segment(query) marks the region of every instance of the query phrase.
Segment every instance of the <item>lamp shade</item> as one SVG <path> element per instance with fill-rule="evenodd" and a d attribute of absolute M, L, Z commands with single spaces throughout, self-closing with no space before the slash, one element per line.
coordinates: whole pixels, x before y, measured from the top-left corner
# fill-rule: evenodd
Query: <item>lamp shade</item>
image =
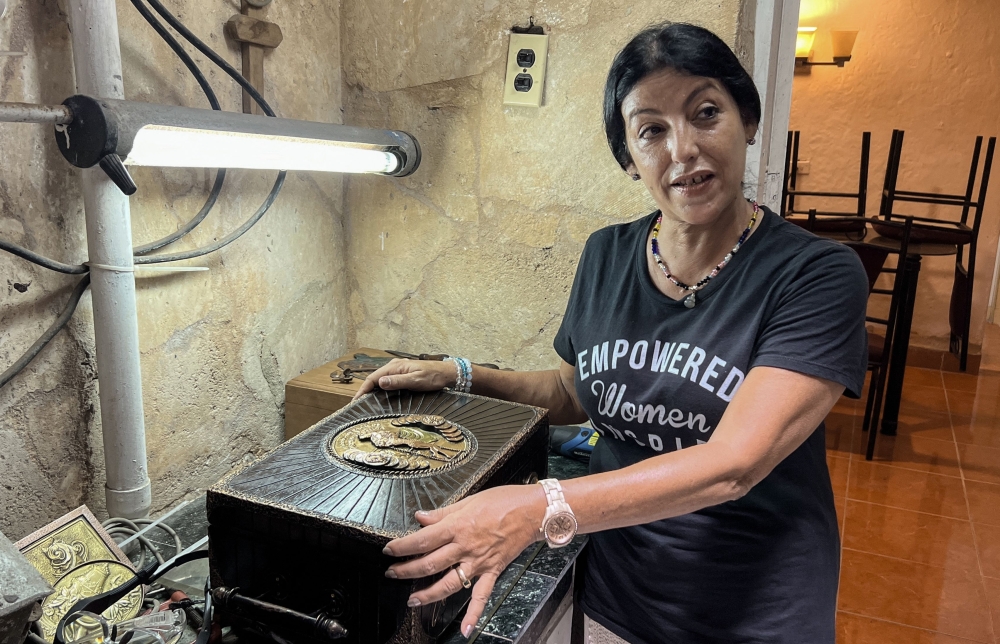
<path fill-rule="evenodd" d="M 125 192 L 131 181 L 125 165 L 204 168 L 235 168 L 370 173 L 404 177 L 415 171 L 420 162 L 420 148 L 415 138 L 405 132 L 364 128 L 202 109 L 95 98 L 78 95 L 63 101 L 73 114 L 72 122 L 56 130 L 56 141 L 65 158 L 77 167 L 90 167 L 99 164 Z"/>
<path fill-rule="evenodd" d="M 839 31 L 835 30 L 831 31 L 832 53 L 834 60 L 842 59 L 843 60 L 850 60 L 854 46 L 859 31 Z"/>
<path fill-rule="evenodd" d="M 798 27 L 797 33 L 795 57 L 808 59 L 811 55 L 817 27 Z"/>

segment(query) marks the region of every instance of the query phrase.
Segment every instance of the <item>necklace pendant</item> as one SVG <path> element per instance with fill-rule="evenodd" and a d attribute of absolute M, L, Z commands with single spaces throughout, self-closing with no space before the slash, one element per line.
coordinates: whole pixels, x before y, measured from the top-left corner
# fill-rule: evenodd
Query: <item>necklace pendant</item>
<path fill-rule="evenodd" d="M 684 306 L 689 309 L 694 308 L 696 304 L 696 295 L 693 291 L 691 294 L 686 297 L 683 301 Z"/>

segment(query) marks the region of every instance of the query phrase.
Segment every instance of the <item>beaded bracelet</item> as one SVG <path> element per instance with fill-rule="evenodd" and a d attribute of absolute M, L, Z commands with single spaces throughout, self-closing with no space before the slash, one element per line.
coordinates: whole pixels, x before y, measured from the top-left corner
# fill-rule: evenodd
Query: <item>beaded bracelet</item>
<path fill-rule="evenodd" d="M 450 357 L 445 360 L 453 361 L 456 366 L 456 370 L 457 374 L 456 383 L 453 390 L 463 393 L 470 393 L 472 384 L 472 371 L 471 364 L 467 359 L 463 358 Z"/>

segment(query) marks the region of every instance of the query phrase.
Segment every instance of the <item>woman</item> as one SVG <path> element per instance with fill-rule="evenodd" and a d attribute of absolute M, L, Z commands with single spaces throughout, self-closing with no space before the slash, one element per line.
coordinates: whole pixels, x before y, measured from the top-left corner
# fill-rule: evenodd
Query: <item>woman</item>
<path fill-rule="evenodd" d="M 849 248 L 816 237 L 743 199 L 741 182 L 746 149 L 759 127 L 760 101 L 754 85 L 730 49 L 709 31 L 687 24 L 665 24 L 642 31 L 615 57 L 605 89 L 605 125 L 611 149 L 625 171 L 645 185 L 660 209 L 641 220 L 600 230 L 586 243 L 555 349 L 563 361 L 559 370 L 524 373 L 472 368 L 472 392 L 548 408 L 552 423 L 590 422 L 603 434 L 592 457 L 590 476 L 563 482 L 561 488 L 580 533 L 592 534 L 582 602 L 592 640 L 652 644 L 679 642 L 833 643 L 840 552 L 836 516 L 826 459 L 823 420 L 842 392 L 858 397 L 865 374 L 867 280 L 859 260 Z M 539 530 L 560 507 L 541 485 L 493 488 L 431 513 L 417 513 L 422 530 L 387 544 L 391 556 L 422 556 L 390 567 L 389 577 L 414 578 L 454 569 L 410 599 L 412 606 L 436 601 L 460 589 L 464 580 L 479 577 L 462 628 L 467 636 L 481 614 L 498 575 L 527 545 L 546 537 Z M 396 361 L 369 376 L 358 395 L 374 388 L 428 390 L 465 384 L 462 363 Z"/>

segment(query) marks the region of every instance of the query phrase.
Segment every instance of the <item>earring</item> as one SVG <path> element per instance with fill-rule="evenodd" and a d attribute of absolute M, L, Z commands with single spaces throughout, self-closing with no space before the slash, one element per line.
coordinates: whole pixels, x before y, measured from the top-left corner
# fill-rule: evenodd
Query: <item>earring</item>
<path fill-rule="evenodd" d="M 640 179 L 640 175 L 637 173 L 633 174 L 632 173 L 631 177 L 633 181 L 639 181 Z"/>
<path fill-rule="evenodd" d="M 748 141 L 747 144 L 752 146 L 753 145 L 757 142 L 756 141 L 755 137 L 751 137 Z"/>

